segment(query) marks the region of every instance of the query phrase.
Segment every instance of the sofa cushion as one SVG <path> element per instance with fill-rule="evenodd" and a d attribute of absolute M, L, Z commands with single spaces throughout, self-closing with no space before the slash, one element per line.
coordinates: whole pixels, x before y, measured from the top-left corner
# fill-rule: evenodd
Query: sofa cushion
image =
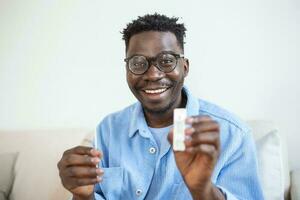
<path fill-rule="evenodd" d="M 0 169 L 0 200 L 6 200 L 8 197 L 10 193 L 12 186 L 14 178 L 14 168 L 15 162 L 17 158 L 18 153 L 1 153 L 0 156 L 0 164 L 1 162 Z"/>
<path fill-rule="evenodd" d="M 259 168 L 259 172 L 265 197 L 265 199 L 279 200 L 283 198 L 284 195 L 283 176 L 282 164 L 279 139 L 275 132 L 271 132 L 263 137 L 257 141 L 257 152 Z"/>
<path fill-rule="evenodd" d="M 296 170 L 293 170 L 291 174 L 291 184 L 292 182 L 291 189 L 291 199 L 295 200 L 300 199 L 300 169 Z"/>
<path fill-rule="evenodd" d="M 289 179 L 287 161 L 287 156 L 284 150 L 282 138 L 279 134 L 278 130 L 273 123 L 266 121 L 250 121 L 249 123 L 252 129 L 253 134 L 255 139 L 257 151 L 259 174 L 261 180 L 262 186 L 263 191 L 266 199 L 278 200 L 283 198 L 285 192 L 285 188 L 289 188 Z M 287 197 L 287 190 L 286 195 Z"/>
<path fill-rule="evenodd" d="M 64 151 L 81 143 L 84 137 L 89 131 L 85 129 L 54 129 L 50 130 L 38 130 L 32 131 L 28 130 L 22 131 L 0 131 L 1 140 L 0 141 L 0 152 L 6 152 L 13 149 L 20 152 L 15 166 L 15 177 L 10 196 L 10 200 L 20 200 L 18 199 L 26 200 L 41 199 L 45 200 L 64 199 L 70 199 L 71 195 L 68 191 L 64 189 L 61 183 L 57 167 L 57 163 L 60 159 Z"/>

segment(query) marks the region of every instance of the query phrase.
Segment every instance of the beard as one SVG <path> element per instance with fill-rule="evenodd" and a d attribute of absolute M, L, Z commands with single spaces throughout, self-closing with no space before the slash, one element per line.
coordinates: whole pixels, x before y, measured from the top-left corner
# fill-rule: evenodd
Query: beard
<path fill-rule="evenodd" d="M 147 108 L 147 106 L 144 106 L 142 103 L 142 106 L 144 110 L 145 111 L 151 114 L 158 115 L 162 114 L 169 111 L 173 106 L 174 108 L 175 102 L 176 104 L 176 99 L 173 99 L 168 105 L 162 108 L 155 109 L 151 108 Z"/>

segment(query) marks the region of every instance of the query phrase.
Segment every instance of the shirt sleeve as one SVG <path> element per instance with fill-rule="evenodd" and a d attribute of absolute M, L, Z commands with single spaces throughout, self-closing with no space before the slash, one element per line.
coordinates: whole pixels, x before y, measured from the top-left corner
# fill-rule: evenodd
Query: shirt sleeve
<path fill-rule="evenodd" d="M 254 141 L 250 132 L 243 134 L 243 138 L 241 144 L 236 146 L 235 151 L 229 160 L 225 164 L 222 168 L 219 174 L 216 182 L 216 186 L 225 194 L 227 200 L 247 199 L 248 200 L 262 200 L 264 199 L 259 180 L 258 174 L 257 163 L 256 150 L 255 146 Z"/>

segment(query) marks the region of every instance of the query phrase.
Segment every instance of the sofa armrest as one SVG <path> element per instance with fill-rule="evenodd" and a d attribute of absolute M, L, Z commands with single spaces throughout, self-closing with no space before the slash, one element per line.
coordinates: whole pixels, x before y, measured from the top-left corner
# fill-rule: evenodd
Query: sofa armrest
<path fill-rule="evenodd" d="M 300 169 L 296 169 L 298 170 L 293 170 L 291 173 L 291 199 L 294 200 L 300 199 Z"/>

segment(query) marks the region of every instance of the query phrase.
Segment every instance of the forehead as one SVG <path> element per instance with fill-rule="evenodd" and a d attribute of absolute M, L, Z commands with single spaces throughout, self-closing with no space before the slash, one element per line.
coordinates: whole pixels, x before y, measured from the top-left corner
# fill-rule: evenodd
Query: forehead
<path fill-rule="evenodd" d="M 147 31 L 146 31 L 134 35 L 130 38 L 127 51 L 126 53 L 126 57 L 133 56 L 131 55 L 137 54 L 144 55 L 148 57 L 153 57 L 157 55 L 159 53 L 163 51 L 172 51 L 176 53 L 181 53 L 181 49 L 178 42 L 176 37 L 174 33 L 169 32 Z"/>

